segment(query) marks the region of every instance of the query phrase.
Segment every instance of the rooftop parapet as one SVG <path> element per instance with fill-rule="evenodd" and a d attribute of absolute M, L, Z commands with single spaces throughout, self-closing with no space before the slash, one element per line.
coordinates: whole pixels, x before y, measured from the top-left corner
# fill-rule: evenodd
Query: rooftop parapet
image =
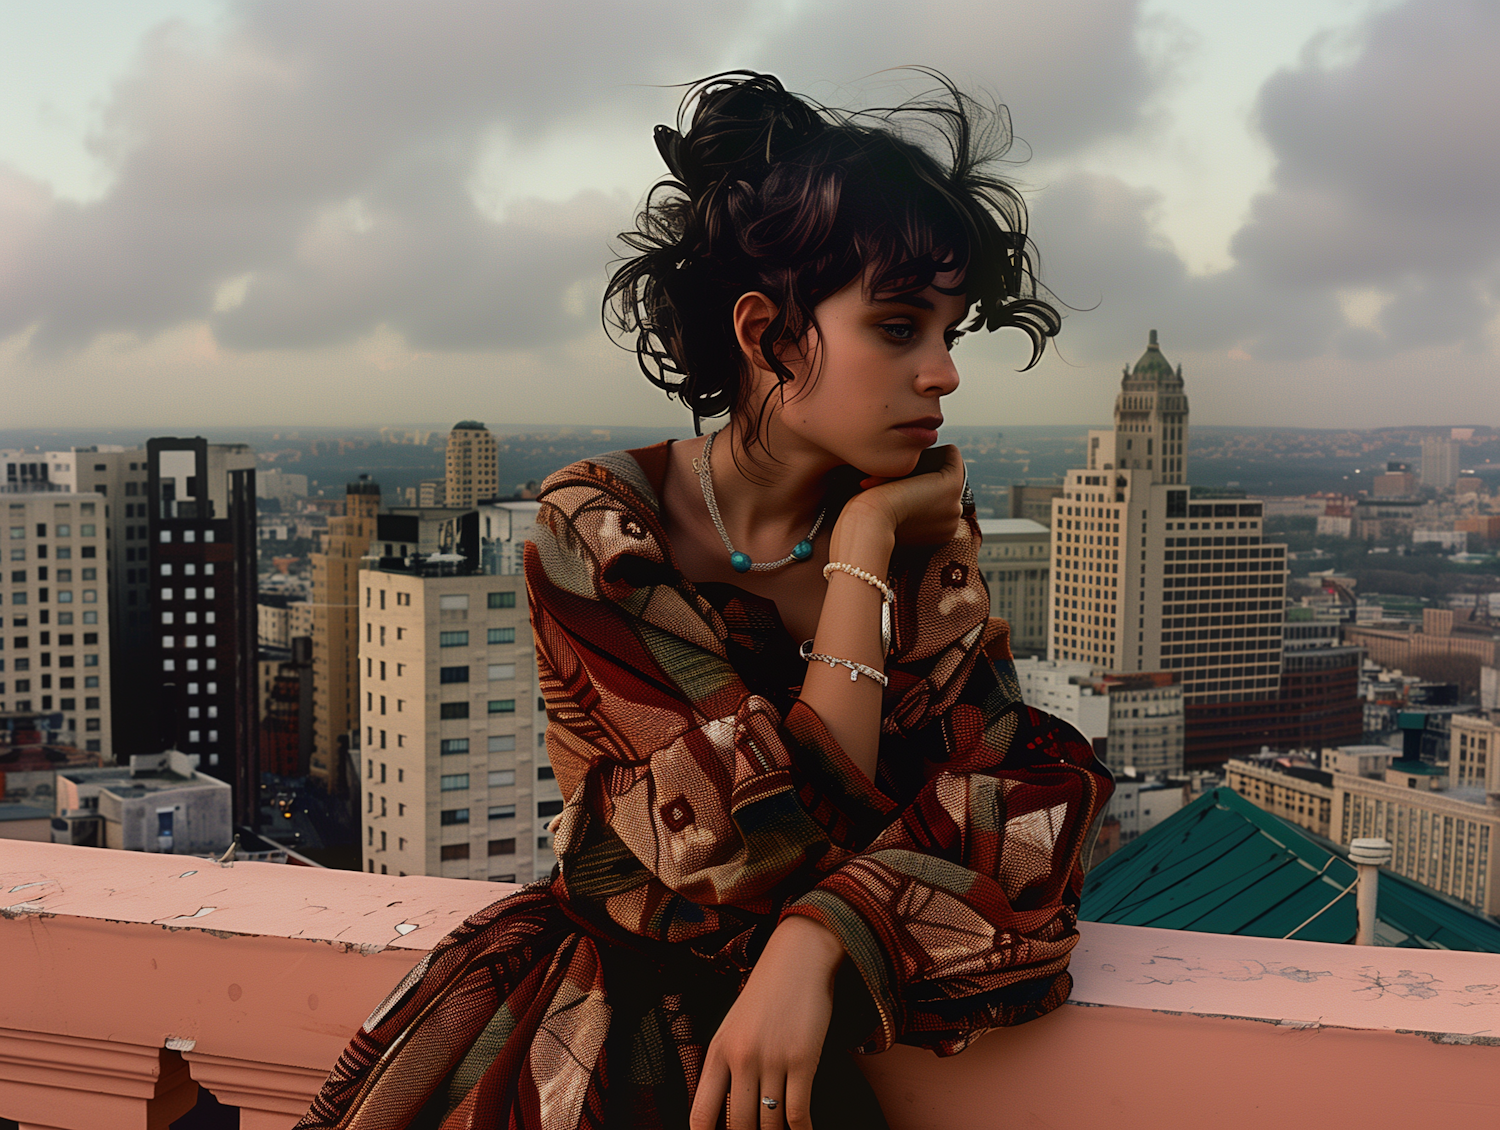
<path fill-rule="evenodd" d="M 200 1084 L 240 1111 L 242 1130 L 289 1130 L 352 1033 L 428 948 L 469 914 L 511 890 L 503 885 L 177 858 L 19 842 L 0 855 L 0 962 L 12 975 L 0 1003 L 0 1118 L 62 1130 L 165 1126 L 193 1104 Z M 1076 985 L 1070 1004 L 1031 1024 L 988 1034 L 962 1055 L 942 1060 L 910 1047 L 862 1060 L 895 1130 L 1028 1125 L 1142 1127 L 1197 1125 L 1210 1110 L 1215 1129 L 1500 1124 L 1500 1095 L 1492 1085 L 1500 1058 L 1492 1021 L 1500 1002 L 1500 955 L 1443 951 L 1389 950 L 1085 923 L 1071 966 Z"/>

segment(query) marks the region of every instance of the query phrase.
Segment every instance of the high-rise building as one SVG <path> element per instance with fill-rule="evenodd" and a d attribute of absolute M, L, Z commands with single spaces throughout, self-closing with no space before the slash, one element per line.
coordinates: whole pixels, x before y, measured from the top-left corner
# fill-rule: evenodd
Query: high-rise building
<path fill-rule="evenodd" d="M 442 504 L 448 507 L 469 508 L 498 495 L 497 441 L 481 421 L 465 420 L 457 423 L 449 434 L 446 452 L 446 470 L 445 491 Z"/>
<path fill-rule="evenodd" d="M 1286 548 L 1263 541 L 1261 502 L 1241 500 L 1193 500 L 1185 483 L 1188 407 L 1180 366 L 1174 371 L 1162 354 L 1153 330 L 1145 353 L 1125 375 L 1115 410 L 1116 430 L 1089 432 L 1089 467 L 1067 473 L 1063 495 L 1053 501 L 1053 577 L 1049 657 L 1086 662 L 1103 671 L 1121 673 L 1167 671 L 1180 675 L 1185 705 L 1276 699 L 1280 688 Z"/>
<path fill-rule="evenodd" d="M 235 824 L 253 826 L 258 822 L 259 773 L 258 750 L 257 579 L 255 456 L 246 444 L 220 445 L 198 438 L 152 438 L 147 445 L 147 501 L 150 532 L 149 608 L 154 620 L 154 644 L 143 657 L 148 677 L 141 704 L 141 730 L 157 739 L 156 748 L 198 754 L 200 769 L 233 785 Z"/>
<path fill-rule="evenodd" d="M 308 766 L 309 775 L 331 792 L 343 788 L 352 735 L 358 735 L 360 724 L 358 696 L 358 621 L 360 572 L 375 536 L 381 497 L 379 486 L 364 476 L 346 486 L 345 515 L 330 518 L 322 552 L 312 555 L 313 592 L 312 596 L 313 744 Z"/>
<path fill-rule="evenodd" d="M 387 558 L 362 574 L 360 653 L 363 732 L 361 820 L 365 869 L 372 872 L 525 882 L 546 875 L 554 864 L 548 823 L 563 803 L 545 753 L 545 713 L 539 694 L 523 576 L 473 572 L 475 558 L 450 546 L 426 557 Z"/>
<path fill-rule="evenodd" d="M 107 541 L 100 572 L 109 590 L 109 665 L 113 691 L 110 703 L 115 758 L 123 765 L 131 755 L 158 753 L 157 728 L 147 714 L 147 705 L 156 700 L 151 667 L 144 658 L 156 645 L 149 605 L 150 583 L 150 535 L 147 492 L 147 458 L 145 450 L 100 445 L 46 453 L 45 458 L 53 484 L 81 493 L 96 493 L 104 497 L 102 530 Z"/>
<path fill-rule="evenodd" d="M 1441 491 L 1454 488 L 1459 476 L 1459 444 L 1451 438 L 1439 437 L 1424 437 L 1422 441 L 1421 484 L 1436 491 Z"/>
<path fill-rule="evenodd" d="M 979 568 L 983 571 L 991 602 L 990 615 L 1007 621 L 1011 630 L 1010 647 L 1016 656 L 1042 655 L 1046 652 L 1050 582 L 1050 534 L 1045 525 L 1023 518 L 980 519 L 979 524 L 983 540 L 979 552 Z"/>
<path fill-rule="evenodd" d="M 102 495 L 44 488 L 49 483 L 34 477 L 0 487 L 0 504 L 6 519 L 0 530 L 3 557 L 0 572 L 0 714 L 37 716 L 34 724 L 46 728 L 50 741 L 113 757 L 109 652 L 108 588 L 106 578 L 105 500 Z"/>

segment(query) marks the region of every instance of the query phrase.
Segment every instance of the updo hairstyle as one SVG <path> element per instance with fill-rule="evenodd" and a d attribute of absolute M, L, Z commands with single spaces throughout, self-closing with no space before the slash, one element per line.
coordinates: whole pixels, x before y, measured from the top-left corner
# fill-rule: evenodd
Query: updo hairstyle
<path fill-rule="evenodd" d="M 759 342 L 782 387 L 793 375 L 776 356 L 777 346 L 798 341 L 815 322 L 812 308 L 869 269 L 875 298 L 924 290 L 940 272 L 962 271 L 962 289 L 974 311 L 964 330 L 1019 328 L 1031 338 L 1033 366 L 1062 323 L 1053 307 L 1037 297 L 1033 257 L 1027 246 L 1025 205 L 1016 189 L 987 170 L 1012 144 L 1008 112 L 983 108 L 938 72 L 924 71 L 942 87 L 935 96 L 893 108 L 848 112 L 821 107 L 786 91 L 774 76 L 734 70 L 693 83 L 679 110 L 678 129 L 658 125 L 654 140 L 672 176 L 653 185 L 633 229 L 618 237 L 631 252 L 612 275 L 602 306 L 606 327 L 631 342 L 645 377 L 692 409 L 695 423 L 742 407 L 745 374 L 732 320 L 733 306 L 745 292 L 763 291 L 779 308 Z"/>

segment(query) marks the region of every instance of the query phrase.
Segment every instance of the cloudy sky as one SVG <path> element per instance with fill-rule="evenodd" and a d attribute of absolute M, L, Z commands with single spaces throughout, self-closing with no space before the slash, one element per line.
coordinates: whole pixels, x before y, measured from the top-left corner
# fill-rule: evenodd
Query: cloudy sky
<path fill-rule="evenodd" d="M 682 418 L 601 334 L 596 309 L 614 236 L 660 170 L 649 129 L 674 115 L 679 83 L 732 66 L 761 69 L 832 105 L 884 104 L 922 88 L 891 68 L 927 64 L 1010 105 L 1045 281 L 1072 308 L 1055 356 L 1023 375 L 1024 339 L 1013 331 L 964 342 L 950 420 L 978 424 L 1084 423 L 1108 418 L 1120 369 L 1158 328 L 1167 356 L 1183 363 L 1196 422 L 1337 426 L 1500 423 L 1500 129 L 1500 5 L 1491 0 L 1261 0 L 1253 5 L 1174 0 L 951 0 L 932 8 L 893 0 L 639 0 L 635 4 L 472 0 L 58 0 L 7 7 L 0 56 L 0 412 L 9 426 L 439 423 L 473 415 L 493 423 L 659 424 Z"/>

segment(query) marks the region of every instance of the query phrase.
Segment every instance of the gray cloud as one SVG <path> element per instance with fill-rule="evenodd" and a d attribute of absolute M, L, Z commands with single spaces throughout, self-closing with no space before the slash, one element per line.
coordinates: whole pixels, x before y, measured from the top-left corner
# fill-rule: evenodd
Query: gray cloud
<path fill-rule="evenodd" d="M 811 5 L 762 44 L 754 56 L 793 86 L 864 79 L 880 69 L 920 63 L 940 69 L 966 88 L 981 87 L 1001 97 L 1012 111 L 1018 136 L 1050 160 L 1065 156 L 1094 140 L 1138 127 L 1147 104 L 1164 78 L 1162 65 L 1146 56 L 1139 44 L 1140 0 L 1058 0 L 1049 4 L 997 4 L 990 0 L 954 0 L 924 9 L 919 16 L 907 5 L 872 6 L 867 0 L 838 0 Z"/>
<path fill-rule="evenodd" d="M 1500 138 L 1491 121 L 1500 97 L 1500 9 L 1481 0 L 1411 0 L 1369 18 L 1350 60 L 1325 66 L 1312 50 L 1300 66 L 1269 78 L 1259 96 L 1258 117 L 1276 160 L 1272 187 L 1255 198 L 1250 217 L 1231 242 L 1236 264 L 1218 273 L 1195 277 L 1155 231 L 1156 196 L 1106 176 L 1072 173 L 1046 189 L 1035 204 L 1033 232 L 1043 254 L 1045 278 L 1066 303 L 1098 308 L 1071 314 L 1061 343 L 1064 355 L 1088 364 L 1113 359 L 1148 326 L 1157 326 L 1183 349 L 1243 351 L 1264 362 L 1293 362 L 1322 357 L 1367 361 L 1435 347 L 1482 348 L 1481 333 L 1495 316 L 1500 272 Z M 1370 288 L 1387 297 L 1371 328 L 1348 322 L 1339 295 Z"/>
<path fill-rule="evenodd" d="M 89 146 L 115 176 L 105 196 L 86 205 L 52 199 L 46 188 L 0 170 L 0 338 L 34 327 L 31 348 L 46 355 L 82 347 L 103 332 L 155 335 L 186 322 L 208 319 L 220 343 L 237 349 L 302 348 L 347 342 L 384 323 L 421 350 L 528 348 L 592 326 L 609 240 L 628 218 L 628 202 L 585 190 L 564 201 L 512 205 L 502 220 L 477 209 L 468 189 L 487 141 L 500 137 L 522 155 L 563 128 L 584 137 L 615 129 L 638 131 L 643 144 L 664 100 L 639 86 L 682 81 L 720 68 L 730 47 L 797 83 L 851 80 L 911 59 L 933 64 L 1013 100 L 1026 137 L 1058 153 L 1135 124 L 1155 78 L 1134 44 L 1137 0 L 1080 0 L 1008 13 L 966 0 L 915 21 L 904 6 L 840 3 L 791 9 L 700 0 L 669 0 L 649 6 L 498 4 L 485 0 L 439 0 L 418 5 L 392 0 L 242 0 L 223 33 L 211 36 L 182 23 L 164 24 L 146 38 L 133 71 L 118 83 Z M 238 284 L 237 302 L 222 302 L 226 284 Z"/>
<path fill-rule="evenodd" d="M 462 0 L 421 4 L 340 0 L 318 4 L 257 0 L 239 5 L 231 32 L 208 42 L 180 23 L 160 27 L 148 37 L 133 73 L 118 84 L 91 148 L 116 174 L 105 197 L 84 205 L 52 200 L 44 190 L 0 169 L 0 244 L 15 253 L 0 280 L 0 337 L 35 326 L 32 348 L 45 352 L 81 346 L 112 329 L 148 335 L 210 314 L 222 284 L 252 274 L 244 306 L 218 320 L 226 335 L 240 345 L 299 345 L 340 340 L 378 321 L 403 326 L 429 347 L 463 348 L 493 344 L 508 326 L 527 335 L 559 325 L 555 311 L 572 282 L 598 269 L 624 209 L 587 196 L 571 201 L 572 219 L 559 222 L 554 209 L 539 204 L 498 222 L 477 212 L 466 189 L 486 139 L 496 133 L 526 143 L 567 122 L 610 120 L 622 85 L 675 80 L 744 17 L 739 5 L 680 0 L 655 5 L 651 20 L 624 4 L 589 9 Z M 366 240 L 340 239 L 326 232 L 328 214 L 359 200 L 377 226 Z M 514 299 L 509 320 L 476 288 L 505 286 Z M 313 325 L 316 311 L 330 318 L 322 332 Z"/>
<path fill-rule="evenodd" d="M 1395 294 L 1379 318 L 1386 351 L 1473 340 L 1495 312 L 1494 272 L 1500 260 L 1500 136 L 1493 123 L 1500 97 L 1500 8 L 1486 0 L 1410 0 L 1368 18 L 1357 55 L 1347 63 L 1329 66 L 1310 59 L 1297 69 L 1275 74 L 1261 90 L 1257 118 L 1277 158 L 1273 189 L 1255 199 L 1250 219 L 1232 242 L 1236 257 L 1265 287 L 1301 290 L 1374 287 Z M 1375 346 L 1369 337 L 1356 334 L 1358 354 Z"/>

